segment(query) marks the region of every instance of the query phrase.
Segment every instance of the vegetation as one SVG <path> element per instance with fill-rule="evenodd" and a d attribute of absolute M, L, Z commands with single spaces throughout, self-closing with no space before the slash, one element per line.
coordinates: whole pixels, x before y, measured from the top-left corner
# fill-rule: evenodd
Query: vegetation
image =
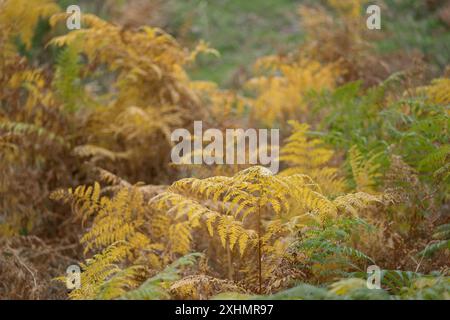
<path fill-rule="evenodd" d="M 450 33 L 448 4 L 428 0 L 426 8 L 408 1 L 385 1 L 382 6 L 396 12 L 387 14 L 386 32 L 366 30 L 364 0 L 334 1 L 239 1 L 214 4 L 190 1 L 108 1 L 106 6 L 79 1 L 94 13 L 83 12 L 80 30 L 66 30 L 66 1 L 42 0 L 0 0 L 0 299 L 444 299 L 450 299 L 450 209 L 450 142 L 449 127 L 450 87 L 449 50 L 444 49 Z M 207 128 L 279 128 L 283 139 L 280 148 L 280 172 L 276 174 L 260 165 L 174 165 L 171 161 L 171 132 L 178 128 L 192 129 L 194 120 L 201 120 Z M 216 36 L 227 29 L 237 7 L 246 13 L 236 19 L 255 13 L 260 28 Z M 81 286 L 66 293 L 66 267 L 77 263 L 81 268 Z M 368 267 L 376 264 L 381 270 L 380 289 L 367 288 Z M 283 33 L 283 19 L 259 20 L 272 10 L 301 27 Z M 253 68 L 245 68 L 236 82 L 230 81 L 231 66 L 244 66 L 254 60 Z M 401 34 L 397 30 L 409 29 L 408 20 L 420 30 L 420 38 Z M 138 15 L 144 4 L 157 13 L 149 22 Z M 209 15 L 216 24 L 198 18 L 197 9 Z M 393 16 L 403 12 L 408 19 L 396 22 Z M 178 13 L 190 12 L 188 22 Z M 268 45 L 273 40 L 281 45 L 275 49 Z M 213 64 L 223 64 L 215 74 Z"/>

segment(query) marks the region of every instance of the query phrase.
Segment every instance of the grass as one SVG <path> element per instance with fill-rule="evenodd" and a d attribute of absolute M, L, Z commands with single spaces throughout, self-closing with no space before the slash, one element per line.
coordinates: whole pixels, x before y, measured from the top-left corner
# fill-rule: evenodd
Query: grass
<path fill-rule="evenodd" d="M 157 13 L 166 21 L 162 27 L 176 37 L 182 44 L 192 48 L 199 39 L 203 39 L 220 52 L 222 56 L 201 56 L 194 67 L 189 70 L 193 79 L 209 80 L 216 82 L 223 87 L 239 88 L 242 82 L 248 75 L 255 60 L 263 55 L 291 51 L 303 40 L 297 9 L 300 4 L 319 4 L 326 5 L 327 0 L 147 0 L 161 2 L 161 11 Z M 445 0 L 433 0 L 438 4 L 434 7 L 427 6 L 425 1 L 409 0 L 383 0 L 382 12 L 382 31 L 387 37 L 378 44 L 378 49 L 384 53 L 394 52 L 400 49 L 408 51 L 418 50 L 423 53 L 427 62 L 432 63 L 435 73 L 441 73 L 450 62 L 450 26 L 439 19 L 439 10 L 443 7 Z M 96 13 L 105 18 L 109 15 L 104 11 L 104 1 L 86 0 L 79 1 L 65 0 L 57 0 L 63 8 L 72 3 L 82 4 L 83 10 Z M 125 4 L 125 0 L 110 0 L 121 6 Z"/>
<path fill-rule="evenodd" d="M 255 59 L 264 55 L 291 50 L 302 41 L 302 33 L 299 27 L 300 20 L 297 14 L 297 9 L 300 4 L 326 4 L 326 1 L 296 0 L 216 0 L 212 1 L 202 0 L 168 0 L 169 11 L 168 29 L 186 44 L 191 46 L 200 38 L 208 42 L 221 53 L 221 57 L 200 57 L 196 67 L 190 71 L 193 78 L 214 81 L 225 87 L 239 87 L 241 81 L 248 73 Z M 416 0 L 385 0 L 382 9 L 382 31 L 388 36 L 377 45 L 381 52 L 394 52 L 400 49 L 408 51 L 420 50 L 438 73 L 450 63 L 450 27 L 438 18 L 438 11 L 443 5 L 437 0 L 437 8 L 431 8 Z"/>
<path fill-rule="evenodd" d="M 220 58 L 210 57 L 202 57 L 197 64 L 197 68 L 193 69 L 191 73 L 194 79 L 206 79 L 218 82 L 224 86 L 232 86 L 241 72 L 248 72 L 256 58 L 268 54 L 291 49 L 301 41 L 301 35 L 299 31 L 299 20 L 297 14 L 297 6 L 304 1 L 294 0 L 260 0 L 256 1 L 242 0 L 217 0 L 213 1 L 199 0 L 187 0 L 183 1 L 171 0 L 169 4 L 169 30 L 176 34 L 177 38 L 186 43 L 193 43 L 199 39 L 203 39 L 222 54 Z M 187 28 L 188 32 L 183 33 Z"/>
<path fill-rule="evenodd" d="M 404 50 L 411 50 L 418 49 L 424 54 L 426 59 L 438 69 L 442 71 L 450 62 L 450 25 L 445 24 L 439 17 L 438 14 L 440 8 L 439 4 L 444 3 L 444 1 L 436 1 L 438 5 L 434 9 L 426 6 L 425 1 L 407 0 L 385 0 L 386 6 L 385 14 L 381 16 L 384 21 L 384 30 L 389 36 L 387 39 L 379 43 L 379 50 L 386 52 L 392 52 L 401 48 Z"/>

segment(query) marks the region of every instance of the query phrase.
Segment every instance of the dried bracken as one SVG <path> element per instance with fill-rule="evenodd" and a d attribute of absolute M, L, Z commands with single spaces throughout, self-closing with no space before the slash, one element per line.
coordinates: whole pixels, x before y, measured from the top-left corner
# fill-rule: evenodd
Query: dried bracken
<path fill-rule="evenodd" d="M 224 298 L 253 299 L 449 299 L 450 223 L 449 127 L 450 80 L 445 73 L 428 80 L 424 61 L 414 70 L 398 56 L 392 62 L 378 54 L 362 20 L 363 0 L 325 2 L 329 6 L 300 7 L 300 15 L 306 38 L 296 51 L 262 57 L 255 62 L 253 73 L 241 88 L 225 89 L 210 81 L 192 81 L 187 70 L 201 53 L 217 55 L 203 40 L 189 50 L 162 29 L 141 24 L 147 22 L 163 24 L 138 12 L 142 1 L 131 1 L 127 16 L 113 11 L 113 23 L 88 13 L 82 15 L 82 29 L 67 31 L 61 27 L 68 17 L 54 0 L 0 0 L 0 299 L 203 299 Z M 201 120 L 211 129 L 278 127 L 284 140 L 280 146 L 280 173 L 255 164 L 177 166 L 170 162 L 171 134 L 177 128 L 191 129 L 194 120 Z M 375 265 L 381 269 L 381 290 L 368 290 L 366 283 L 368 267 Z M 80 286 L 67 290 L 68 266 L 80 266 Z M 440 20 L 448 23 L 448 6 L 438 10 Z M 45 36 L 35 36 L 40 24 L 45 24 Z M 154 11 L 163 6 L 163 1 L 155 1 Z"/>

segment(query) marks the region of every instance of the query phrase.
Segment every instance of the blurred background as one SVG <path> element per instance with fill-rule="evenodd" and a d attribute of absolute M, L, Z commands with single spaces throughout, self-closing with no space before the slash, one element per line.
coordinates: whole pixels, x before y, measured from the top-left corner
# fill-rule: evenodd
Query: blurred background
<path fill-rule="evenodd" d="M 327 0 L 260 0 L 254 1 L 242 0 L 167 0 L 59 0 L 59 4 L 63 8 L 75 3 L 81 6 L 82 12 L 92 12 L 107 20 L 131 27 L 138 27 L 142 25 L 158 26 L 170 33 L 183 45 L 193 48 L 199 39 L 203 39 L 220 52 L 221 57 L 209 56 L 202 56 L 190 72 L 193 79 L 211 80 L 225 87 L 238 88 L 247 77 L 249 69 L 256 58 L 269 54 L 287 52 L 298 46 L 302 41 L 305 33 L 301 30 L 298 9 L 299 4 L 317 4 L 328 5 Z M 384 54 L 389 54 L 400 50 L 423 54 L 425 61 L 432 64 L 436 73 L 442 72 L 450 60 L 450 0 L 385 0 L 368 2 L 380 5 L 382 13 L 382 30 L 378 31 L 383 37 L 376 43 L 377 50 Z M 41 25 L 42 32 L 47 28 Z"/>

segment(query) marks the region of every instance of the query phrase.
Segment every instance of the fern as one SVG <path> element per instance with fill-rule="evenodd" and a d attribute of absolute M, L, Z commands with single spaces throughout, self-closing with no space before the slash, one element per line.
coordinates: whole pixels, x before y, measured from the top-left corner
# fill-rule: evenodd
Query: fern
<path fill-rule="evenodd" d="M 353 0 L 342 2 L 343 1 L 333 0 L 328 0 L 329 5 L 341 14 L 345 18 L 349 19 L 353 18 L 357 18 L 361 16 L 362 8 L 363 4 L 368 1 L 366 0 Z"/>
<path fill-rule="evenodd" d="M 81 275 L 81 285 L 79 289 L 73 290 L 70 294 L 71 299 L 93 299 L 99 295 L 105 282 L 112 276 L 122 271 L 121 270 L 116 263 L 120 262 L 125 259 L 128 254 L 129 247 L 122 245 L 110 245 L 107 249 L 100 253 L 95 255 L 90 259 L 87 260 L 85 264 L 81 264 L 82 271 Z"/>
<path fill-rule="evenodd" d="M 172 215 L 175 222 L 171 228 L 182 228 L 180 233 L 177 229 L 169 233 L 177 236 L 171 242 L 183 247 L 186 252 L 191 246 L 190 232 L 195 228 L 203 227 L 211 237 L 217 235 L 224 249 L 232 252 L 238 248 L 240 257 L 251 248 L 256 248 L 260 286 L 262 281 L 262 269 L 261 262 L 264 252 L 268 251 L 273 244 L 271 236 L 276 230 L 272 228 L 263 229 L 262 212 L 269 209 L 276 215 L 280 216 L 284 212 L 288 218 L 290 205 L 294 205 L 298 208 L 313 209 L 320 213 L 319 217 L 324 219 L 326 215 L 333 215 L 336 209 L 331 202 L 308 186 L 309 178 L 302 176 L 279 177 L 273 176 L 267 169 L 260 167 L 253 167 L 237 174 L 233 177 L 214 177 L 201 180 L 191 178 L 178 181 L 171 186 L 166 193 L 161 194 L 150 201 L 151 205 L 158 211 L 165 211 Z M 207 203 L 212 201 L 212 209 Z"/>
<path fill-rule="evenodd" d="M 52 198 L 56 200 L 60 200 L 71 203 L 74 211 L 84 221 L 90 221 L 92 227 L 81 237 L 80 241 L 85 247 L 85 253 L 100 251 L 82 265 L 82 287 L 72 292 L 71 297 L 76 299 L 109 298 L 117 297 L 134 286 L 139 284 L 138 280 L 139 276 L 148 272 L 148 268 L 160 268 L 162 259 L 157 254 L 164 248 L 164 244 L 159 242 L 153 242 L 151 236 L 144 233 L 144 211 L 142 194 L 134 187 L 122 188 L 112 199 L 101 195 L 100 185 L 96 182 L 93 187 L 80 186 L 74 190 L 64 191 L 60 190 L 53 193 Z"/>
<path fill-rule="evenodd" d="M 377 163 L 377 159 L 380 155 L 380 153 L 373 154 L 369 154 L 365 160 L 364 157 L 357 147 L 353 146 L 349 151 L 349 160 L 352 171 L 353 177 L 355 181 L 357 190 L 372 193 L 374 193 L 378 180 L 381 176 L 380 169 L 381 165 Z"/>
<path fill-rule="evenodd" d="M 421 87 L 416 90 L 420 93 L 424 93 L 429 101 L 434 104 L 442 105 L 446 105 L 450 104 L 450 97 L 449 93 L 450 89 L 450 78 L 441 78 L 439 79 L 434 79 L 429 86 Z"/>
<path fill-rule="evenodd" d="M 130 300 L 145 300 L 168 299 L 170 295 L 167 289 L 169 284 L 179 279 L 180 268 L 190 266 L 194 264 L 197 258 L 201 256 L 199 253 L 191 253 L 180 258 L 167 267 L 156 275 L 146 280 L 136 289 L 128 292 L 120 297 L 121 299 Z"/>
<path fill-rule="evenodd" d="M 319 278 L 328 278 L 334 275 L 341 274 L 340 275 L 348 273 L 352 269 L 358 269 L 360 264 L 366 262 L 373 262 L 372 259 L 362 252 L 352 247 L 351 240 L 352 234 L 357 233 L 359 227 L 371 228 L 366 223 L 356 218 L 341 218 L 336 221 L 331 221 L 322 226 L 312 226 L 301 233 L 295 247 L 296 252 L 303 257 L 301 261 L 302 267 L 308 269 Z"/>
<path fill-rule="evenodd" d="M 126 159 L 130 154 L 126 152 L 115 152 L 98 146 L 92 145 L 82 145 L 74 148 L 72 152 L 77 156 L 81 158 L 89 158 L 94 163 L 106 159 L 113 161 L 120 159 Z"/>
<path fill-rule="evenodd" d="M 330 284 L 328 289 L 307 284 L 300 284 L 291 288 L 269 296 L 243 296 L 247 299 L 294 299 L 315 300 L 328 299 L 338 300 L 342 299 L 347 300 L 387 300 L 410 299 L 449 299 L 448 292 L 450 283 L 448 277 L 434 276 L 429 276 L 425 277 L 418 277 L 403 283 L 403 289 L 395 292 L 382 289 L 368 289 L 366 286 L 366 280 L 358 278 L 344 278 Z M 229 294 L 224 297 L 243 297 L 236 294 Z M 225 295 L 220 295 L 216 297 L 221 299 Z M 385 272 L 385 276 L 393 273 Z M 406 273 L 396 272 L 405 276 Z"/>
<path fill-rule="evenodd" d="M 301 124 L 295 121 L 289 122 L 293 129 L 293 133 L 288 139 L 286 144 L 282 147 L 281 152 L 280 160 L 288 163 L 289 167 L 281 172 L 282 175 L 290 175 L 298 173 L 303 174 L 307 174 L 317 183 L 321 186 L 324 193 L 328 195 L 341 193 L 344 189 L 344 183 L 343 179 L 338 177 L 338 169 L 327 166 L 335 153 L 333 151 L 324 147 L 324 143 L 319 139 L 307 139 L 306 134 L 309 128 L 307 124 Z"/>
<path fill-rule="evenodd" d="M 63 146 L 67 146 L 67 141 L 62 137 L 50 131 L 43 127 L 33 124 L 20 122 L 2 121 L 0 124 L 0 133 L 1 131 L 5 132 L 1 135 L 12 137 L 13 136 L 28 138 L 33 135 L 39 138 L 41 141 L 51 143 L 49 144 L 55 143 Z"/>
<path fill-rule="evenodd" d="M 75 46 L 71 45 L 63 49 L 59 54 L 57 58 L 57 62 L 53 84 L 58 95 L 62 102 L 64 101 L 65 108 L 70 112 L 76 111 L 79 107 L 77 103 L 83 99 L 83 92 L 80 81 L 80 70 L 81 72 L 78 53 Z"/>
<path fill-rule="evenodd" d="M 39 18 L 46 18 L 59 11 L 59 7 L 54 0 L 36 0 L 31 7 L 28 0 L 9 0 L 0 2 L 0 23 L 1 29 L 6 31 L 10 37 L 19 36 L 29 50 L 30 50 L 32 38 L 34 34 L 35 27 L 38 22 Z"/>
<path fill-rule="evenodd" d="M 449 277 L 423 277 L 415 280 L 411 288 L 405 291 L 402 295 L 407 299 L 430 300 L 449 300 L 450 298 L 449 291 L 450 293 L 450 281 Z"/>
<path fill-rule="evenodd" d="M 206 299 L 217 295 L 218 292 L 235 292 L 241 295 L 245 295 L 247 291 L 232 281 L 223 279 L 214 278 L 210 276 L 202 275 L 191 275 L 193 276 L 188 276 L 174 282 L 170 287 L 171 296 L 177 299 Z"/>
<path fill-rule="evenodd" d="M 272 125 L 277 121 L 281 121 L 294 118 L 307 110 L 306 95 L 312 91 L 319 91 L 334 88 L 341 71 L 337 64 L 323 64 L 317 61 L 303 57 L 296 56 L 287 58 L 270 56 L 263 58 L 255 63 L 255 68 L 257 72 L 255 77 L 249 80 L 246 86 L 256 93 L 256 98 L 248 102 L 251 104 L 252 116 L 267 125 Z"/>
<path fill-rule="evenodd" d="M 449 78 L 443 75 L 424 85 L 419 83 L 429 72 L 419 63 L 413 66 L 401 55 L 379 56 L 365 26 L 362 0 L 341 1 L 331 0 L 299 9 L 305 39 L 297 50 L 257 59 L 245 85 L 239 83 L 246 70 L 239 71 L 237 83 L 226 90 L 208 81 L 192 81 L 188 71 L 200 53 L 219 54 L 203 41 L 189 51 L 168 33 L 156 27 L 122 25 L 84 12 L 80 31 L 60 28 L 68 17 L 53 0 L 0 0 L 0 271 L 0 296 L 8 298 L 61 298 L 65 290 L 49 290 L 49 279 L 61 272 L 61 261 L 81 260 L 81 287 L 68 293 L 70 299 L 345 299 L 450 299 L 447 261 L 450 236 L 447 214 L 449 195 Z M 275 175 L 264 167 L 241 164 L 230 166 L 172 166 L 170 161 L 171 133 L 175 128 L 189 128 L 194 120 L 203 120 L 206 126 L 224 131 L 228 128 L 284 127 L 290 123 L 291 131 L 281 149 L 282 173 Z M 382 266 L 380 290 L 367 289 L 367 264 Z M 40 47 L 41 39 L 51 39 L 46 47 Z M 64 205 L 48 201 L 49 190 L 55 190 L 49 197 Z M 400 66 L 405 71 L 387 74 Z M 346 170 L 348 178 L 344 181 L 341 170 Z"/>
<path fill-rule="evenodd" d="M 419 255 L 423 256 L 430 257 L 436 254 L 437 252 L 450 249 L 450 224 L 445 224 L 438 226 L 435 230 L 433 236 L 433 238 L 437 239 L 436 241 L 428 244 L 426 248 L 419 253 Z"/>
<path fill-rule="evenodd" d="M 284 291 L 269 296 L 265 296 L 261 297 L 262 299 L 277 300 L 325 300 L 332 299 L 335 297 L 332 293 L 328 293 L 326 289 L 316 287 L 312 285 L 306 284 L 300 284 Z"/>
<path fill-rule="evenodd" d="M 99 207 L 107 206 L 108 199 L 104 198 L 100 199 L 100 185 L 96 182 L 93 187 L 79 186 L 74 190 L 71 188 L 67 191 L 61 189 L 53 192 L 50 196 L 51 199 L 58 201 L 69 202 L 73 205 L 73 209 L 77 214 L 77 215 L 83 219 L 86 219 L 90 216 L 94 214 Z"/>
<path fill-rule="evenodd" d="M 418 166 L 420 171 L 425 172 L 433 172 L 433 175 L 436 179 L 436 181 L 447 181 L 449 176 L 448 174 L 449 170 L 448 169 L 448 165 L 450 157 L 450 145 L 446 144 L 439 147 L 438 149 L 419 161 Z"/>
<path fill-rule="evenodd" d="M 102 284 L 95 299 L 106 300 L 110 300 L 125 295 L 129 291 L 139 285 L 139 277 L 145 269 L 143 266 L 138 265 L 134 265 L 122 270 L 121 270 L 116 273 Z"/>
<path fill-rule="evenodd" d="M 343 196 L 332 201 L 320 193 L 320 188 L 307 176 L 298 174 L 287 176 L 273 176 L 271 172 L 261 167 L 253 167 L 242 171 L 232 177 L 215 177 L 203 179 L 192 178 L 179 180 L 169 187 L 167 192 L 161 194 L 150 200 L 150 205 L 158 212 L 166 212 L 171 216 L 172 222 L 169 231 L 170 245 L 174 253 L 186 254 L 194 245 L 191 234 L 198 230 L 204 230 L 209 237 L 217 237 L 224 251 L 231 257 L 236 253 L 240 259 L 255 260 L 258 279 L 246 281 L 257 281 L 260 287 L 282 257 L 277 253 L 285 251 L 286 246 L 281 239 L 290 236 L 299 226 L 313 223 L 324 223 L 337 214 L 338 210 L 345 214 L 355 214 L 376 202 L 383 203 L 382 198 L 362 193 Z M 369 258 L 356 250 L 343 246 L 334 246 L 334 252 L 343 255 L 357 256 L 361 258 Z M 228 274 L 233 274 L 233 263 L 228 260 Z M 249 265 L 245 273 L 251 273 L 254 266 Z M 272 265 L 262 264 L 263 261 L 273 261 Z M 257 255 L 248 254 L 254 250 Z"/>

